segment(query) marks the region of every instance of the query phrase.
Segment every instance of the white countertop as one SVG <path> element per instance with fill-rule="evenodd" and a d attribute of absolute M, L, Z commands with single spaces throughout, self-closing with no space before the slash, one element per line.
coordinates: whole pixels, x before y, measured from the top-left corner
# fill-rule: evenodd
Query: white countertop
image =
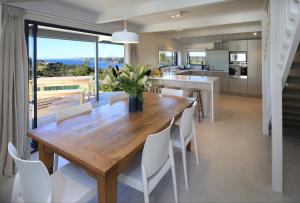
<path fill-rule="evenodd" d="M 162 77 L 155 77 L 155 79 L 162 80 L 182 81 L 189 82 L 209 83 L 213 83 L 214 81 L 219 79 L 218 77 L 204 76 L 186 75 L 176 75 L 172 73 L 164 73 Z"/>

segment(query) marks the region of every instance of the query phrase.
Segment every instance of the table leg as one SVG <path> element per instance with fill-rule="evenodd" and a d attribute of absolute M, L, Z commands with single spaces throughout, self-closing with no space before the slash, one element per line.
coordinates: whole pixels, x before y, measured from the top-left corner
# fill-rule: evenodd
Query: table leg
<path fill-rule="evenodd" d="M 109 175 L 105 176 L 100 176 L 97 181 L 98 185 L 98 202 L 101 203 L 115 203 L 117 200 L 117 170 L 113 170 Z"/>
<path fill-rule="evenodd" d="M 191 140 L 186 147 L 187 151 L 191 151 Z"/>
<path fill-rule="evenodd" d="M 40 143 L 38 143 L 39 157 L 40 161 L 42 161 L 48 170 L 49 174 L 52 174 L 53 172 L 53 163 L 54 153 L 49 151 L 45 146 Z"/>

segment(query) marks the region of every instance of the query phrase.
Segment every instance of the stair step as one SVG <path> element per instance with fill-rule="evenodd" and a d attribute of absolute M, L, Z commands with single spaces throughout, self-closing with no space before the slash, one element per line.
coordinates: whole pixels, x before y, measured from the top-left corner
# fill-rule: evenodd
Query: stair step
<path fill-rule="evenodd" d="M 300 121 L 288 120 L 290 119 L 286 119 L 284 120 L 283 121 L 283 125 L 285 126 L 296 127 L 300 128 Z"/>
<path fill-rule="evenodd" d="M 290 100 L 283 100 L 283 108 L 300 108 L 300 101 Z"/>
<path fill-rule="evenodd" d="M 283 99 L 284 101 L 289 100 L 298 100 L 299 103 L 300 101 L 300 94 L 285 93 L 283 95 Z M 300 102 L 299 105 L 300 107 Z"/>
<path fill-rule="evenodd" d="M 288 85 L 300 85 L 300 78 L 299 77 L 295 77 L 292 76 L 288 77 L 287 81 Z"/>
<path fill-rule="evenodd" d="M 300 125 L 296 124 L 292 124 L 286 123 L 287 124 L 283 124 L 284 129 L 287 130 L 294 130 L 295 131 L 296 129 L 297 133 L 300 128 Z M 299 133 L 296 134 L 299 135 Z"/>
<path fill-rule="evenodd" d="M 283 113 L 286 114 L 300 115 L 300 108 L 291 108 L 285 107 L 287 108 L 283 108 Z"/>
<path fill-rule="evenodd" d="M 296 83 L 297 84 L 293 83 L 286 83 L 284 90 L 284 93 L 291 93 L 295 94 L 293 93 L 297 93 L 299 92 L 300 94 L 300 85 Z"/>
<path fill-rule="evenodd" d="M 296 63 L 300 63 L 300 52 L 296 52 L 293 62 Z"/>
<path fill-rule="evenodd" d="M 291 70 L 299 70 L 300 68 L 300 63 L 296 63 L 294 60 L 291 68 Z"/>
<path fill-rule="evenodd" d="M 300 118 L 298 114 L 286 113 L 284 113 L 283 116 L 283 120 L 289 120 L 298 121 L 300 125 Z"/>
<path fill-rule="evenodd" d="M 300 77 L 300 68 L 298 69 L 294 69 L 292 68 L 289 73 L 289 76 L 294 77 Z"/>

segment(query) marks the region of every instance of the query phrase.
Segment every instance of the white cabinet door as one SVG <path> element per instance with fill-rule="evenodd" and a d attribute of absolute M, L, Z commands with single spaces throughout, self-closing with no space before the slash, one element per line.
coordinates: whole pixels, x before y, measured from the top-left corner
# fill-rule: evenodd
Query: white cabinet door
<path fill-rule="evenodd" d="M 221 92 L 225 93 L 228 92 L 228 77 L 220 77 L 220 86 Z"/>
<path fill-rule="evenodd" d="M 258 40 L 258 49 L 257 53 L 258 57 L 257 56 L 258 60 L 258 95 L 262 95 L 262 44 L 261 40 Z"/>
<path fill-rule="evenodd" d="M 257 95 L 258 93 L 258 56 L 257 52 L 258 46 L 258 40 L 249 40 L 248 43 L 248 83 L 248 94 Z"/>
<path fill-rule="evenodd" d="M 245 79 L 241 79 L 229 78 L 229 92 L 234 93 L 247 94 L 247 80 Z"/>
<path fill-rule="evenodd" d="M 238 43 L 237 47 L 238 45 L 238 51 L 248 51 L 248 40 L 239 40 Z"/>
<path fill-rule="evenodd" d="M 229 51 L 237 51 L 237 41 L 229 41 L 228 45 L 229 43 Z"/>
<path fill-rule="evenodd" d="M 261 62 L 262 58 L 261 53 L 261 40 L 249 40 L 248 43 L 248 94 L 255 95 L 261 95 L 262 89 Z"/>

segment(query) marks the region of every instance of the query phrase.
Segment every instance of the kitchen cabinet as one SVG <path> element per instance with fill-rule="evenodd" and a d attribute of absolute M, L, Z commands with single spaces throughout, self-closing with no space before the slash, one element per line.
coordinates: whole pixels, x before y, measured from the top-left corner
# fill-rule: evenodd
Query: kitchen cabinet
<path fill-rule="evenodd" d="M 224 93 L 228 92 L 228 77 L 227 76 L 225 77 L 220 77 L 220 90 L 223 94 Z"/>
<path fill-rule="evenodd" d="M 261 95 L 261 59 L 262 61 L 261 54 L 261 40 L 249 40 L 248 43 L 248 91 L 247 91 L 249 95 Z"/>
<path fill-rule="evenodd" d="M 240 40 L 236 41 L 229 41 L 228 45 L 229 49 L 229 51 L 247 51 L 248 49 L 248 40 Z"/>
<path fill-rule="evenodd" d="M 228 80 L 229 87 L 228 92 L 238 94 L 247 94 L 247 79 L 233 78 L 228 78 L 229 82 Z"/>
<path fill-rule="evenodd" d="M 237 51 L 237 41 L 229 41 L 229 51 Z"/>
<path fill-rule="evenodd" d="M 222 71 L 207 71 L 206 74 L 206 76 L 217 77 L 219 77 L 220 81 L 220 91 L 224 93 L 228 92 L 228 77 L 226 72 Z"/>
<path fill-rule="evenodd" d="M 261 40 L 258 40 L 258 57 L 259 55 L 258 60 L 258 95 L 260 95 L 261 97 L 262 93 L 262 45 Z"/>
<path fill-rule="evenodd" d="M 248 51 L 248 40 L 239 40 L 238 43 L 238 51 Z"/>

